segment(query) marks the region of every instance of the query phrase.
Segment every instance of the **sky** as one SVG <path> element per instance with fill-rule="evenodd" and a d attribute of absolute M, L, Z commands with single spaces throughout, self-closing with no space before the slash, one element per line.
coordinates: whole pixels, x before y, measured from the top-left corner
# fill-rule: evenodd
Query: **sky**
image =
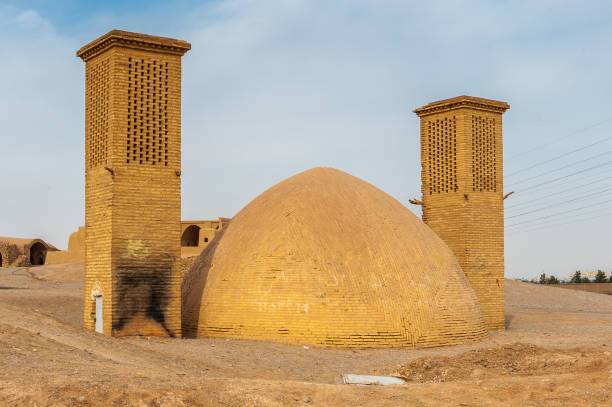
<path fill-rule="evenodd" d="M 182 164 L 182 217 L 190 220 L 232 216 L 266 188 L 296 173 L 318 165 L 339 168 L 376 185 L 418 213 L 407 199 L 420 196 L 419 123 L 412 110 L 431 101 L 465 94 L 506 101 L 512 106 L 504 116 L 505 191 L 515 191 L 506 201 L 506 276 L 532 278 L 543 272 L 565 278 L 576 269 L 612 271 L 612 256 L 608 234 L 612 227 L 612 111 L 610 107 L 612 60 L 612 1 L 465 1 L 307 0 L 150 1 L 0 0 L 0 235 L 41 237 L 64 249 L 69 234 L 84 222 L 84 63 L 74 55 L 78 48 L 113 28 L 185 39 L 193 48 L 183 59 Z"/>

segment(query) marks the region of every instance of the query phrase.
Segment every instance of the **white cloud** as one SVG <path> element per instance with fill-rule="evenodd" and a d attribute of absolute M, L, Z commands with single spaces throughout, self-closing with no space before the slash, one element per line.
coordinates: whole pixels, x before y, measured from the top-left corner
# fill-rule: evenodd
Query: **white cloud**
<path fill-rule="evenodd" d="M 65 36 L 37 11 L 0 8 L 0 120 L 6 130 L 0 133 L 3 155 L 0 172 L 15 174 L 0 191 L 0 234 L 40 234 L 61 245 L 70 231 L 83 221 L 83 66 L 73 54 L 83 41 L 101 33 L 89 33 L 88 20 L 98 29 L 119 27 L 181 37 L 193 43 L 193 50 L 184 58 L 183 107 L 183 216 L 191 218 L 231 216 L 265 188 L 298 171 L 317 165 L 335 166 L 370 181 L 403 201 L 420 194 L 418 121 L 411 109 L 433 100 L 466 93 L 510 101 L 512 108 L 505 116 L 505 151 L 515 152 L 609 117 L 608 100 L 612 84 L 607 78 L 612 66 L 612 56 L 608 53 L 611 28 L 606 20 L 612 6 L 605 2 L 591 3 L 547 1 L 533 2 L 440 1 L 424 2 L 358 0 L 350 1 L 272 1 L 232 0 L 209 3 L 194 9 L 176 11 L 160 25 L 157 14 L 95 14 L 82 21 L 78 40 Z M 582 229 L 570 226 L 564 235 L 544 230 L 530 236 L 508 237 L 507 260 L 509 276 L 541 273 L 541 267 L 567 268 L 587 259 L 603 262 L 600 242 L 609 220 L 603 220 L 578 244 L 567 236 Z M 507 168 L 520 168 L 545 155 L 506 161 Z M 573 141 L 576 146 L 584 140 L 577 136 Z"/>
<path fill-rule="evenodd" d="M 0 8 L 0 58 L 3 62 L 0 66 L 0 120 L 2 124 L 0 170 L 3 175 L 3 186 L 0 190 L 0 234 L 23 236 L 42 236 L 61 246 L 66 245 L 67 235 L 81 223 L 83 218 L 82 185 L 83 118 L 82 69 L 74 55 L 75 43 L 57 34 L 52 24 L 33 10 L 20 11 L 16 9 Z"/>
<path fill-rule="evenodd" d="M 53 32 L 53 27 L 50 22 L 46 20 L 39 15 L 37 11 L 33 10 L 26 10 L 21 12 L 20 12 L 14 16 L 14 22 L 24 29 L 29 30 L 35 30 L 45 32 Z"/>
<path fill-rule="evenodd" d="M 305 2 L 257 2 L 239 1 L 223 2 L 216 8 L 205 7 L 193 16 L 195 29 L 183 31 L 194 47 L 185 62 L 184 151 L 184 208 L 189 217 L 231 215 L 264 188 L 301 169 L 323 164 L 345 169 L 372 182 L 404 201 L 419 194 L 418 122 L 411 109 L 432 100 L 464 93 L 509 100 L 513 106 L 506 116 L 506 146 L 509 151 L 519 151 L 606 117 L 609 112 L 592 104 L 585 110 L 581 98 L 610 91 L 610 84 L 601 82 L 612 65 L 605 48 L 610 44 L 599 30 L 609 31 L 597 16 L 607 5 L 587 9 L 576 3 L 543 2 L 514 4 L 465 1 L 455 2 Z M 580 251 L 556 259 L 560 247 L 576 247 L 569 238 L 543 230 L 536 235 L 549 237 L 550 245 L 540 238 L 524 249 L 525 236 L 509 236 L 507 248 L 507 264 L 510 277 L 540 272 L 540 263 L 531 259 L 545 252 L 542 261 L 554 270 L 588 259 L 602 261 L 597 242 L 580 246 Z M 521 168 L 530 162 L 508 160 L 508 167 Z"/>

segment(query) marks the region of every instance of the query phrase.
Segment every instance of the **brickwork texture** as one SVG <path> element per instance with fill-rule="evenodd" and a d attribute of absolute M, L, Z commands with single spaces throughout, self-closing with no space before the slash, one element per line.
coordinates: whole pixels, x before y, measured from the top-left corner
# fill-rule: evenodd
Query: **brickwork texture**
<path fill-rule="evenodd" d="M 183 284 L 183 331 L 185 336 L 196 336 L 257 339 L 335 347 L 423 347 L 455 344 L 482 338 L 487 333 L 476 297 L 452 252 L 427 226 L 400 203 L 374 186 L 341 171 L 327 168 L 316 168 L 289 178 L 260 195 L 236 215 L 218 238 L 207 247 L 185 276 Z"/>
<path fill-rule="evenodd" d="M 86 62 L 86 133 L 85 152 L 86 174 L 86 219 L 84 313 L 84 328 L 95 329 L 95 296 L 103 297 L 103 333 L 107 335 L 141 335 L 180 336 L 180 275 L 174 271 L 174 264 L 180 256 L 180 142 L 181 57 L 191 46 L 184 41 L 114 30 L 81 48 L 76 54 Z"/>
<path fill-rule="evenodd" d="M 461 96 L 428 104 L 414 111 L 420 118 L 420 135 L 421 147 L 423 220 L 452 249 L 478 297 L 488 328 L 492 330 L 504 329 L 504 220 L 503 197 L 502 115 L 510 106 L 504 102 L 466 96 Z"/>

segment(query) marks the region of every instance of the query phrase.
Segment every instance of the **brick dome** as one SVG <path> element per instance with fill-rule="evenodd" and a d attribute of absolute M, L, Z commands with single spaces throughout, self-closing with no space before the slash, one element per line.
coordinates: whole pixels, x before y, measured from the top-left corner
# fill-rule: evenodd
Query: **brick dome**
<path fill-rule="evenodd" d="M 454 344 L 481 338 L 487 334 L 477 299 L 452 252 L 425 224 L 395 199 L 368 183 L 341 171 L 327 168 L 316 168 L 296 175 L 274 186 L 256 198 L 238 213 L 219 238 L 209 245 L 186 274 L 183 283 L 183 331 L 186 336 L 216 337 L 271 340 L 281 342 L 340 347 L 422 347 Z"/>

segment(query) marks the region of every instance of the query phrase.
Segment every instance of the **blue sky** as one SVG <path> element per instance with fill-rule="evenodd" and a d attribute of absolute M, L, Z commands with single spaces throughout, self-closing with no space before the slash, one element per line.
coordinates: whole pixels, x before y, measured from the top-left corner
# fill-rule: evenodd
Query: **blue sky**
<path fill-rule="evenodd" d="M 202 1 L 0 1 L 0 175 L 0 235 L 41 236 L 64 248 L 68 234 L 83 222 L 83 96 L 84 66 L 74 53 L 80 46 L 113 28 L 170 36 L 191 41 L 193 48 L 183 61 L 183 218 L 230 217 L 264 189 L 297 172 L 317 165 L 334 166 L 371 182 L 409 206 L 407 199 L 420 196 L 418 122 L 411 109 L 434 100 L 466 94 L 508 101 L 512 107 L 504 117 L 506 189 L 518 191 L 507 202 L 509 217 L 506 250 L 507 274 L 512 277 L 532 277 L 543 271 L 563 277 L 577 269 L 612 269 L 607 232 L 612 225 L 605 189 L 610 187 L 612 145 L 606 140 L 580 151 L 575 150 L 608 137 L 612 131 L 612 113 L 609 100 L 612 93 L 612 3 L 592 1 L 374 1 L 260 0 Z M 594 170 L 534 189 L 528 187 L 591 166 L 599 166 Z"/>

